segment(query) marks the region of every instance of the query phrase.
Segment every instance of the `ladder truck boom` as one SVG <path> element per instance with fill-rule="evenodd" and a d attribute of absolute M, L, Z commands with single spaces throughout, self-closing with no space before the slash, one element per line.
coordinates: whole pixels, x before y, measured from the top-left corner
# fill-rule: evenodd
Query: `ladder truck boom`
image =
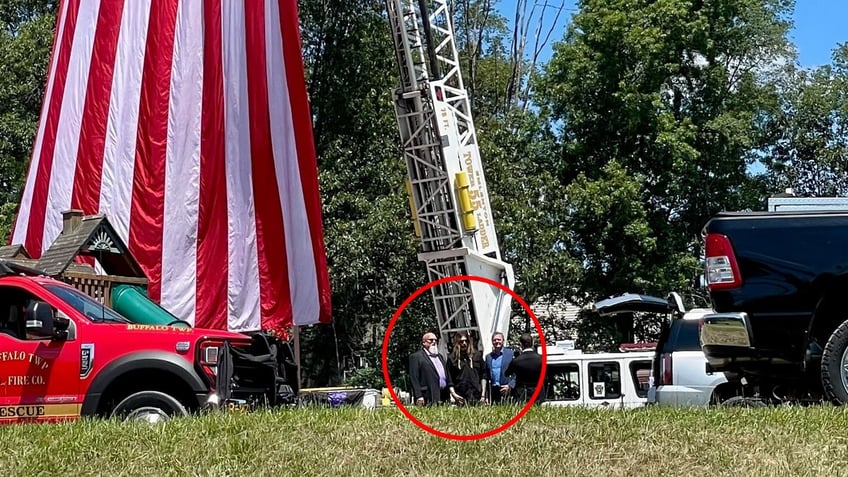
<path fill-rule="evenodd" d="M 463 83 L 448 0 L 385 0 L 400 77 L 400 86 L 393 95 L 404 157 L 408 174 L 407 186 L 416 234 L 420 241 L 421 251 L 417 257 L 425 263 L 429 281 L 458 276 L 478 276 L 493 280 L 512 290 L 514 283 L 513 269 L 501 257 L 475 131 L 468 94 Z M 507 335 L 509 329 L 510 295 L 499 288 L 480 281 L 464 279 L 451 281 L 431 288 L 440 335 L 440 346 L 444 351 L 455 332 L 468 331 L 486 354 L 491 350 L 491 334 L 497 331 Z"/>

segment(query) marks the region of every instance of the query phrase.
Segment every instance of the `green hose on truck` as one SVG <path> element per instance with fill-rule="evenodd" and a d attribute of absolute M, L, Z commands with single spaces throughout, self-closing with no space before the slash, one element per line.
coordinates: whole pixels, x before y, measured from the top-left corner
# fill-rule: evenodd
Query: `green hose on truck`
<path fill-rule="evenodd" d="M 145 290 L 139 287 L 130 285 L 119 285 L 113 288 L 112 295 L 112 308 L 117 312 L 131 321 L 136 324 L 190 327 L 189 323 L 178 318 L 148 298 Z"/>

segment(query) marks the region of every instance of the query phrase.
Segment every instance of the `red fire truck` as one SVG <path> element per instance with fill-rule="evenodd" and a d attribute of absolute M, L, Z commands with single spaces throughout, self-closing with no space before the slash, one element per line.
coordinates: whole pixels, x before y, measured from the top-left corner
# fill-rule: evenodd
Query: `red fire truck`
<path fill-rule="evenodd" d="M 287 374 L 296 372 L 293 356 L 288 345 L 265 334 L 250 335 L 178 325 L 154 325 L 134 323 L 76 288 L 10 262 L 0 263 L 0 423 L 53 421 L 73 419 L 83 416 L 113 416 L 157 421 L 201 411 L 206 408 L 276 406 L 292 402 L 297 391 L 288 384 Z"/>

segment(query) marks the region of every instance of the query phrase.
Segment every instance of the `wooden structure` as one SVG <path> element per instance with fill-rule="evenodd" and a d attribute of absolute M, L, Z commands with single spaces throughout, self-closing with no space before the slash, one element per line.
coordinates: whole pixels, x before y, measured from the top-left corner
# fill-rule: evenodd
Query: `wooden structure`
<path fill-rule="evenodd" d="M 148 282 L 145 274 L 117 233 L 103 214 L 84 216 L 80 210 L 63 211 L 63 231 L 38 260 L 32 259 L 22 245 L 12 245 L 0 247 L 0 258 L 36 269 L 46 275 L 68 283 L 107 306 L 111 306 L 111 297 L 113 288 L 121 283 L 146 287 Z"/>

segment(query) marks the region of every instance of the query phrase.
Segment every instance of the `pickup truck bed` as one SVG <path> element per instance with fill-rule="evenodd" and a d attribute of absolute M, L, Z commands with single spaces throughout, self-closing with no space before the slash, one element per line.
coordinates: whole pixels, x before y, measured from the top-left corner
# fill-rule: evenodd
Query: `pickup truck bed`
<path fill-rule="evenodd" d="M 821 212 L 778 212 L 722 213 L 705 224 L 707 281 L 715 314 L 704 317 L 701 333 L 702 345 L 711 369 L 724 372 L 733 379 L 745 378 L 750 392 L 759 393 L 768 399 L 789 400 L 815 398 L 822 394 L 838 403 L 848 402 L 848 390 L 843 382 L 841 361 L 848 340 L 839 340 L 838 328 L 848 319 L 845 300 L 848 295 L 848 212 L 831 211 Z"/>

